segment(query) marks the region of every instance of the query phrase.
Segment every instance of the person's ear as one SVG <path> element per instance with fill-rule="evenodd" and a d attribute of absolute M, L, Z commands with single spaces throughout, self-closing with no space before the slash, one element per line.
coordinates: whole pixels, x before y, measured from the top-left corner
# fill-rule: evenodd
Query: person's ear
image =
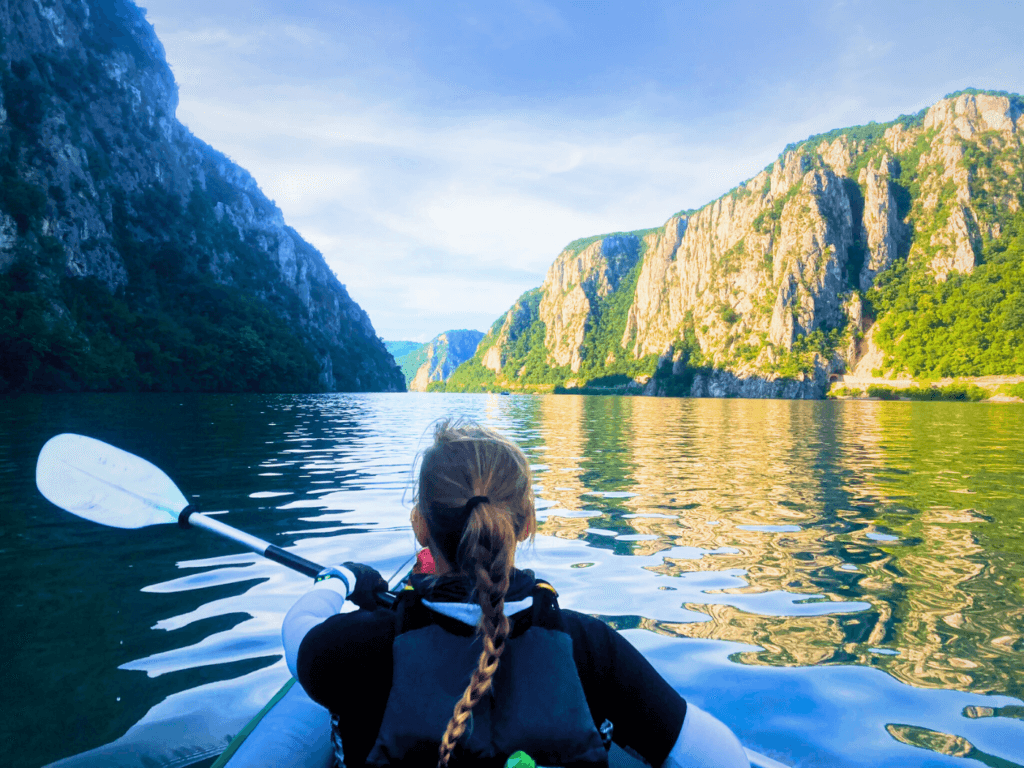
<path fill-rule="evenodd" d="M 517 537 L 517 542 L 523 542 L 533 534 L 536 532 L 537 523 L 535 514 L 528 519 L 527 523 Z"/>
<path fill-rule="evenodd" d="M 413 507 L 410 516 L 412 527 L 417 541 L 419 545 L 425 547 L 429 546 L 429 530 L 425 520 L 418 510 L 418 507 Z"/>

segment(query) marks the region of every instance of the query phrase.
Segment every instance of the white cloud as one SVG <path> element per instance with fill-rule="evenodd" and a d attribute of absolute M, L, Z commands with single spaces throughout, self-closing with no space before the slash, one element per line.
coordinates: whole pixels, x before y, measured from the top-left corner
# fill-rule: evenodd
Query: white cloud
<path fill-rule="evenodd" d="M 251 47 L 253 43 L 258 41 L 262 35 L 255 36 L 242 34 L 222 28 L 201 28 L 194 31 L 185 32 L 183 36 L 192 46 L 226 48 L 236 50 L 241 50 Z"/>
<path fill-rule="evenodd" d="M 203 6 L 192 0 L 150 0 L 150 14 L 180 83 L 179 117 L 199 136 L 249 170 L 294 227 L 319 249 L 385 338 L 427 339 L 452 326 L 485 328 L 524 290 L 537 286 L 559 249 L 576 237 L 659 225 L 678 209 L 701 206 L 761 170 L 786 144 L 833 128 L 914 111 L 959 85 L 1020 88 L 1020 47 L 979 50 L 973 63 L 949 62 L 937 44 L 946 25 L 923 43 L 907 35 L 919 23 L 912 12 L 883 25 L 875 22 L 891 15 L 887 5 L 836 3 L 796 25 L 765 9 L 774 37 L 768 38 L 755 18 L 737 26 L 727 11 L 709 6 L 695 16 L 680 6 L 659 26 L 666 38 L 630 46 L 611 28 L 603 44 L 579 37 L 580 19 L 571 8 L 537 0 L 516 0 L 484 6 L 458 2 L 443 12 L 399 4 L 313 3 L 304 18 L 283 4 Z M 575 91 L 560 71 L 561 89 L 547 89 L 544 52 L 571 50 L 570 59 L 559 59 L 584 86 Z M 522 74 L 520 85 L 506 88 L 498 73 Z M 532 57 L 530 71 L 516 69 L 521 51 Z M 475 63 L 494 69 L 476 78 Z M 802 39 L 816 22 L 819 38 Z M 981 72 L 987 82 L 968 81 Z"/>
<path fill-rule="evenodd" d="M 384 336 L 422 336 L 419 327 L 403 332 L 391 325 L 395 292 L 407 296 L 403 306 L 425 318 L 430 306 L 463 307 L 466 314 L 499 316 L 522 291 L 539 284 L 558 250 L 574 238 L 605 232 L 659 225 L 678 208 L 703 204 L 760 168 L 747 157 L 749 149 L 687 145 L 676 133 L 634 132 L 614 115 L 600 120 L 566 119 L 557 114 L 482 115 L 469 118 L 421 115 L 378 103 L 361 103 L 350 96 L 338 98 L 330 84 L 320 92 L 308 85 L 300 89 L 275 88 L 272 94 L 237 93 L 232 101 L 199 99 L 184 92 L 180 116 L 193 130 L 251 171 L 263 189 L 283 210 L 287 220 L 321 251 Z M 471 311 L 453 275 L 480 271 L 483 264 L 494 270 L 514 265 L 522 277 L 510 284 L 505 275 L 473 282 Z M 445 268 L 445 279 L 431 282 L 417 264 L 426 254 L 432 269 Z M 363 262 L 374 264 L 374 269 L 359 269 Z M 434 327 L 430 336 L 446 328 Z"/>

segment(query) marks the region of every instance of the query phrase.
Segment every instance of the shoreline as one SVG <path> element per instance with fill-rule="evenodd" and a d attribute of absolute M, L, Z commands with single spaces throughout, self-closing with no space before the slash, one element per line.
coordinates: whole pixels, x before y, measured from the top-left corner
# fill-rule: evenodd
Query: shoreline
<path fill-rule="evenodd" d="M 916 379 L 903 375 L 892 378 L 870 376 L 838 375 L 830 384 L 825 394 L 826 399 L 847 400 L 954 401 L 999 402 L 1017 403 L 1024 402 L 1024 375 L 995 375 L 975 377 L 949 377 L 935 380 L 925 379 Z"/>

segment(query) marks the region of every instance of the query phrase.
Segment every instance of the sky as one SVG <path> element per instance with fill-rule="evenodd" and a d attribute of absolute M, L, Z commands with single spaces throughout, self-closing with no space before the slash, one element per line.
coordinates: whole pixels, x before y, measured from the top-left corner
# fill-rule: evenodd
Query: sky
<path fill-rule="evenodd" d="M 446 329 L 487 328 L 525 291 L 538 286 L 559 251 L 575 238 L 662 225 L 675 212 L 710 202 L 770 164 L 786 144 L 827 130 L 915 112 L 964 87 L 1024 92 L 1024 5 L 1020 2 L 858 2 L 712 2 L 490 0 L 438 3 L 421 0 L 142 0 L 179 86 L 178 119 L 196 135 L 248 170 L 294 228 L 319 251 L 384 339 L 426 341 Z"/>

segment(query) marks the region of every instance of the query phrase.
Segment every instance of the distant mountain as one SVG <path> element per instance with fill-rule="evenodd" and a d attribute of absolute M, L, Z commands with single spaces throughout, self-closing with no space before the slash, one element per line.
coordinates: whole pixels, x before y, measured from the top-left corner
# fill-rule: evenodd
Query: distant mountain
<path fill-rule="evenodd" d="M 404 341 L 385 341 L 385 345 L 392 353 L 405 379 L 407 390 L 418 370 L 426 360 L 426 354 L 428 343 Z"/>
<path fill-rule="evenodd" d="M 422 344 L 411 342 L 384 342 L 390 349 L 394 349 L 396 360 L 406 378 L 407 387 L 411 391 L 427 391 L 429 385 L 434 382 L 444 382 L 459 365 L 472 357 L 480 340 L 485 334 L 475 330 L 451 330 L 440 334 L 428 343 Z M 404 348 L 408 350 L 405 354 L 400 356 L 396 352 Z"/>
<path fill-rule="evenodd" d="M 426 346 L 427 343 L 410 341 L 388 341 L 384 340 L 384 345 L 396 360 L 399 358 L 416 351 Z"/>
<path fill-rule="evenodd" d="M 874 375 L 905 373 L 924 378 L 1024 373 L 1024 99 L 1012 93 L 969 90 L 949 95 L 926 110 L 885 123 L 838 129 L 789 146 L 765 170 L 700 209 L 676 213 L 661 227 L 581 239 L 569 244 L 554 261 L 541 286 L 526 293 L 495 322 L 473 356 L 445 382 L 446 391 L 567 389 L 704 396 L 821 398 L 831 378 L 843 373 Z"/>
<path fill-rule="evenodd" d="M 161 46 L 143 11 L 127 0 L 11 0 L 0 4 L 0 350 L 0 391 L 51 390 L 343 391 L 404 390 L 404 378 L 367 318 L 315 249 L 285 223 L 281 211 L 260 190 L 250 174 L 195 137 L 175 118 L 178 90 Z"/>

